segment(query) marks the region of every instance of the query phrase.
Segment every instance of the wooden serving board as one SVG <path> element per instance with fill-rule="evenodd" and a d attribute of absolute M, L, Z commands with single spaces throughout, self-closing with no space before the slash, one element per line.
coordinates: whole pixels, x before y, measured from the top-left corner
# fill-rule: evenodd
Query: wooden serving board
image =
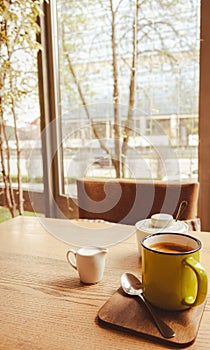
<path fill-rule="evenodd" d="M 103 326 L 107 326 L 121 331 L 125 331 L 135 335 L 147 338 L 151 340 L 157 341 L 175 346 L 185 347 L 193 343 L 196 337 L 199 327 L 203 312 L 205 307 L 205 303 L 196 307 L 183 311 L 176 312 L 174 311 L 166 311 L 155 308 L 157 312 L 160 316 L 176 333 L 175 337 L 168 339 L 164 338 L 159 332 L 154 323 L 149 313 L 140 298 L 130 297 L 124 294 L 123 290 L 120 287 L 107 302 L 102 307 L 99 311 L 98 314 L 99 323 Z"/>

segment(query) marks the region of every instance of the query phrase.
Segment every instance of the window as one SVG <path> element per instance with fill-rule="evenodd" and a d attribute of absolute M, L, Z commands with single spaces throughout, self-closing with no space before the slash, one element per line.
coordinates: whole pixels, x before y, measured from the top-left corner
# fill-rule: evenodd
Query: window
<path fill-rule="evenodd" d="M 31 0 L 26 2 L 21 2 L 7 1 L 1 2 L 1 13 L 0 17 L 1 37 L 0 49 L 1 53 L 0 60 L 1 73 L 0 118 L 0 186 L 3 190 L 0 191 L 0 203 L 1 205 L 6 203 L 11 215 L 23 214 L 24 210 L 32 210 L 31 202 L 28 195 L 28 190 L 37 191 L 34 195 L 34 200 L 40 199 L 43 190 L 42 177 L 42 157 L 40 144 L 36 145 L 36 141 L 40 134 L 40 118 L 37 77 L 37 52 L 39 44 L 36 40 L 37 22 L 37 17 L 40 13 L 38 4 Z M 33 173 L 28 174 L 28 169 L 32 150 L 34 150 L 34 160 Z M 44 209 L 40 202 L 38 207 L 34 201 L 33 207 L 38 212 Z"/>
<path fill-rule="evenodd" d="M 75 178 L 82 176 L 123 176 L 143 179 L 192 180 L 197 179 L 198 169 L 198 115 L 199 93 L 200 21 L 200 0 L 192 0 L 166 1 L 162 0 L 134 1 L 71 1 L 54 0 L 45 5 L 45 22 L 43 26 L 45 47 L 44 54 L 49 62 L 43 74 L 50 79 L 44 89 L 44 96 L 49 98 L 48 107 L 43 110 L 47 123 L 55 123 L 57 146 L 48 156 L 53 162 L 54 171 L 51 171 L 51 178 L 45 179 L 50 189 L 50 180 L 54 181 L 54 197 L 58 203 L 61 198 L 70 198 L 70 214 L 75 215 L 74 203 L 71 199 L 75 197 Z"/>
<path fill-rule="evenodd" d="M 193 173 L 196 177 L 197 166 L 198 100 L 199 78 L 199 1 L 163 1 L 157 0 L 141 2 L 137 1 L 79 1 L 69 2 L 58 0 L 52 4 L 56 5 L 58 58 L 57 67 L 59 75 L 58 85 L 59 93 L 59 111 L 61 120 L 63 156 L 62 163 L 65 184 L 63 188 L 66 195 L 74 195 L 69 189 L 77 176 L 135 177 L 141 179 L 169 179 L 177 180 L 184 179 L 191 180 Z M 120 161 L 121 170 L 113 159 Z M 116 137 L 119 141 L 116 145 Z"/>

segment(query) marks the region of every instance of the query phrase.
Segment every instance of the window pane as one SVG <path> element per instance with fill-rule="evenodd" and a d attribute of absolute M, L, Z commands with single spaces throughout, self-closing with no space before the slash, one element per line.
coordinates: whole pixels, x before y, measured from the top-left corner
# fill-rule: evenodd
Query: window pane
<path fill-rule="evenodd" d="M 37 22 L 37 18 L 40 13 L 40 9 L 39 4 L 30 0 L 28 1 L 11 1 L 1 2 L 1 33 L 0 50 L 1 54 L 0 59 L 1 81 L 0 110 L 0 185 L 1 189 L 0 204 L 8 207 L 11 217 L 24 213 L 24 210 L 32 210 L 37 207 L 39 211 L 43 211 L 43 206 L 40 202 L 40 198 L 43 190 L 42 181 L 42 166 L 41 147 L 40 142 L 35 142 L 40 135 L 40 117 L 38 93 L 37 56 L 40 46 L 36 39 L 39 29 Z M 38 207 L 36 201 L 30 201 L 28 189 L 33 190 L 34 197 L 39 197 Z M 35 162 L 32 167 L 30 165 L 32 158 L 32 151 L 36 153 Z M 27 173 L 29 168 L 31 168 L 31 173 Z"/>
<path fill-rule="evenodd" d="M 198 112 L 199 55 L 200 19 L 200 0 L 148 0 L 144 1 L 114 0 L 99 2 L 95 0 L 70 1 L 56 0 L 57 11 L 59 92 L 59 102 L 62 130 L 62 164 L 64 177 L 63 190 L 65 194 L 73 195 L 72 185 L 77 177 L 87 176 L 102 177 L 125 177 L 143 179 L 184 180 L 197 180 Z"/>

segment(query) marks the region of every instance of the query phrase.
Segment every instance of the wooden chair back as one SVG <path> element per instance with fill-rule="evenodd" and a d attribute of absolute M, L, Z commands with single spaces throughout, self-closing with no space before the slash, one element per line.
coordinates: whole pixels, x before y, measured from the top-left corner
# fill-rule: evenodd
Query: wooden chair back
<path fill-rule="evenodd" d="M 79 217 L 89 219 L 100 219 L 112 222 L 127 224 L 134 224 L 138 221 L 144 219 L 149 218 L 156 213 L 166 213 L 176 216 L 180 204 L 184 199 L 188 204 L 179 220 L 188 220 L 196 218 L 199 189 L 199 182 L 178 182 L 144 181 L 120 179 L 108 179 L 98 180 L 83 178 L 85 179 L 77 179 L 77 185 Z"/>

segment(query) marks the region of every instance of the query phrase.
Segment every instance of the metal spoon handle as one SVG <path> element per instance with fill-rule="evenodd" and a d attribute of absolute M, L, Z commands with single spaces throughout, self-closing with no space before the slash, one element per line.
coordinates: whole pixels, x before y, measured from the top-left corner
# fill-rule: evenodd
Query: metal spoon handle
<path fill-rule="evenodd" d="M 153 319 L 156 325 L 163 337 L 167 338 L 171 338 L 175 336 L 175 332 L 163 321 L 161 320 L 151 305 L 144 297 L 142 293 L 139 293 L 138 295 L 144 303 L 145 304 Z"/>
<path fill-rule="evenodd" d="M 184 200 L 184 201 L 181 202 L 179 207 L 178 210 L 175 220 L 176 221 L 178 221 L 181 216 L 183 213 L 188 204 L 188 202 Z"/>

